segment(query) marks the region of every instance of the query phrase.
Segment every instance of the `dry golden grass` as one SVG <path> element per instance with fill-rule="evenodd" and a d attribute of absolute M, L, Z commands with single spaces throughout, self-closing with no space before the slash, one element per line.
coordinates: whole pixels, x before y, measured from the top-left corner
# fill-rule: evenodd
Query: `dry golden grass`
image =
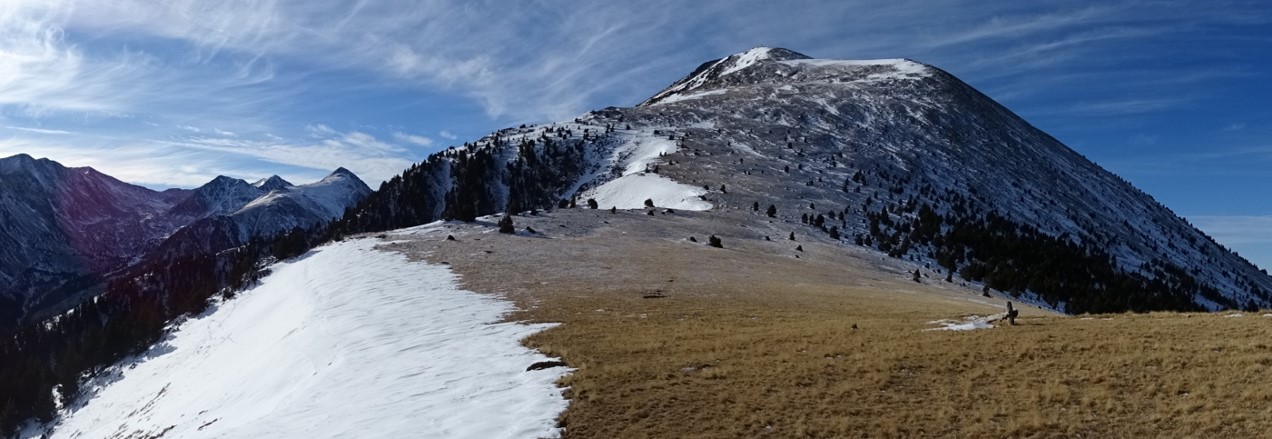
<path fill-rule="evenodd" d="M 997 312 L 976 294 L 930 278 L 917 285 L 891 263 L 817 242 L 804 242 L 805 256 L 796 260 L 784 250 L 790 244 L 726 236 L 724 250 L 653 237 L 695 233 L 701 219 L 606 219 L 614 223 L 588 229 L 580 218 L 559 214 L 534 220 L 534 228 L 551 232 L 558 222 L 571 229 L 546 239 L 480 234 L 480 227 L 455 230 L 460 242 L 443 242 L 435 234 L 392 246 L 452 265 L 472 290 L 507 294 L 526 309 L 510 318 L 563 323 L 527 339 L 526 344 L 567 361 L 576 371 L 562 380 L 572 404 L 561 418 L 566 438 L 791 437 L 1260 437 L 1272 423 L 1272 386 L 1266 384 L 1272 359 L 1272 318 L 1166 314 L 1098 316 L 1086 320 L 1025 309 L 1018 326 L 966 332 L 928 331 L 928 321 Z M 643 299 L 643 294 L 662 289 L 665 299 Z"/>

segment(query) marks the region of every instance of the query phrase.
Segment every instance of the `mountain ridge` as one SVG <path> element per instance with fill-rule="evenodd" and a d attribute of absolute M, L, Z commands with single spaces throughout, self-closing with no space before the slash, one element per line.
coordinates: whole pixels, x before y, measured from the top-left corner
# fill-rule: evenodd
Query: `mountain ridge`
<path fill-rule="evenodd" d="M 0 159 L 0 245 L 0 329 L 22 318 L 44 315 L 74 304 L 84 294 L 92 295 L 93 280 L 137 262 L 185 227 L 208 218 L 226 216 L 236 227 L 234 244 L 254 236 L 277 234 L 296 227 L 306 228 L 321 224 L 343 214 L 343 208 L 366 196 L 371 190 L 346 168 L 338 169 L 321 181 L 296 187 L 277 176 L 261 180 L 262 188 L 232 177 L 220 176 L 197 188 L 158 191 L 121 181 L 89 167 L 66 167 L 53 160 L 22 154 Z M 277 190 L 276 198 L 301 200 L 276 207 L 266 198 Z M 255 202 L 251 214 L 239 212 Z M 214 240 L 204 243 L 214 246 L 228 241 Z M 227 224 L 220 220 L 199 228 Z M 173 244 L 169 248 L 187 248 L 192 246 Z"/>

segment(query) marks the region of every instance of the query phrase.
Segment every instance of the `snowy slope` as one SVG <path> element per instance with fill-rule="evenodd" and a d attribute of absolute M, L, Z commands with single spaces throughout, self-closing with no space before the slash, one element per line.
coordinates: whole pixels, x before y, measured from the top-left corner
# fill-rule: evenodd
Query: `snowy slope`
<path fill-rule="evenodd" d="M 51 437 L 156 437 L 207 438 L 416 437 L 523 438 L 555 436 L 554 417 L 567 406 L 555 384 L 563 368 L 526 372 L 526 366 L 548 358 L 521 346 L 519 340 L 547 326 L 498 322 L 513 306 L 507 302 L 457 288 L 455 276 L 446 268 L 408 261 L 404 256 L 374 249 L 374 239 L 330 244 L 292 262 L 278 264 L 262 284 L 181 325 L 168 339 L 134 362 L 114 367 L 86 401 L 62 412 Z"/>
<path fill-rule="evenodd" d="M 652 200 L 659 207 L 686 210 L 703 211 L 712 208 L 711 204 L 698 198 L 707 192 L 700 188 L 679 183 L 669 178 L 650 172 L 659 157 L 677 152 L 676 141 L 656 136 L 649 132 L 638 132 L 625 139 L 614 151 L 609 161 L 611 168 L 622 170 L 621 175 L 581 194 L 581 198 L 591 198 L 596 200 L 600 208 L 643 209 L 645 200 Z"/>

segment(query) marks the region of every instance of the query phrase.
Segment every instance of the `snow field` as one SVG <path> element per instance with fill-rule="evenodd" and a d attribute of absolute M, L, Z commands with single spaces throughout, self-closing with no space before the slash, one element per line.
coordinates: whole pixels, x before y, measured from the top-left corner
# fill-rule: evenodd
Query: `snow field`
<path fill-rule="evenodd" d="M 651 133 L 642 132 L 615 151 L 611 161 L 613 165 L 623 169 L 623 175 L 586 191 L 581 195 L 580 199 L 594 198 L 602 210 L 616 207 L 620 209 L 639 209 L 644 207 L 644 200 L 651 199 L 657 207 L 696 211 L 706 211 L 714 206 L 698 197 L 707 192 L 699 187 L 686 185 L 654 173 L 647 173 L 645 169 L 663 154 L 675 153 L 678 148 L 675 141 L 655 136 Z"/>
<path fill-rule="evenodd" d="M 565 370 L 561 368 L 525 372 L 528 365 L 548 358 L 519 344 L 520 339 L 549 326 L 499 322 L 514 307 L 508 302 L 457 288 L 455 276 L 445 267 L 407 261 L 402 255 L 373 249 L 375 240 L 353 240 L 321 247 L 295 261 L 278 264 L 262 283 L 201 317 L 187 321 L 147 357 L 116 367 L 120 379 L 97 387 L 95 396 L 64 409 L 52 437 L 125 437 L 159 435 L 187 438 L 224 437 L 392 437 L 513 438 L 557 436 L 554 418 L 568 405 L 554 383 Z"/>

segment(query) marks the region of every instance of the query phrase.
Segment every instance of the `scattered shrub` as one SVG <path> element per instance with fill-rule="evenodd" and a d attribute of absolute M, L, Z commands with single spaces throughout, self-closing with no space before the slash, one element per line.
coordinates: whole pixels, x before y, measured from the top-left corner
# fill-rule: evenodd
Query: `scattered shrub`
<path fill-rule="evenodd" d="M 515 229 L 511 215 L 505 215 L 498 223 L 499 230 L 498 228 L 499 233 L 510 234 L 515 233 Z"/>

